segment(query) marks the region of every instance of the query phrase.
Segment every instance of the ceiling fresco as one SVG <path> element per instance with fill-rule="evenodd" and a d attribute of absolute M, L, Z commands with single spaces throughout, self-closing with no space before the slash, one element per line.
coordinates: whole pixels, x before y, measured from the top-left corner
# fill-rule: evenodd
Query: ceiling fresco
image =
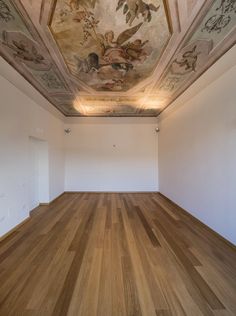
<path fill-rule="evenodd" d="M 121 0 L 117 1 L 105 0 L 101 1 L 95 0 L 77 0 L 66 2 L 63 0 L 58 0 L 52 15 L 51 30 L 69 69 L 77 78 L 95 90 L 100 91 L 127 91 L 141 81 L 151 75 L 170 37 L 170 32 L 165 7 L 162 1 L 155 0 L 149 5 L 142 1 L 132 0 L 127 1 Z"/>
<path fill-rule="evenodd" d="M 56 0 L 0 0 L 0 54 L 8 62 L 46 98 L 66 116 L 157 116 L 194 82 L 206 70 L 230 48 L 236 43 L 236 0 L 230 0 Z"/>

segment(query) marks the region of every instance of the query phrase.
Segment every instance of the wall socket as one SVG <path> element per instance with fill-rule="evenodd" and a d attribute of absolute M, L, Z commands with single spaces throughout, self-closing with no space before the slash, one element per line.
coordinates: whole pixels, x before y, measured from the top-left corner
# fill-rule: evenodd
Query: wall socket
<path fill-rule="evenodd" d="M 3 222 L 4 221 L 6 217 L 5 216 L 1 216 L 3 217 L 0 217 L 0 222 Z"/>

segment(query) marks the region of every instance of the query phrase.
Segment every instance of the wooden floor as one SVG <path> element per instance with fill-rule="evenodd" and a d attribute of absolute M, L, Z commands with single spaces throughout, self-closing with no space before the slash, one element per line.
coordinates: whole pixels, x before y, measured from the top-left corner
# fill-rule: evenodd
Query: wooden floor
<path fill-rule="evenodd" d="M 236 315 L 236 251 L 221 239 L 186 213 L 159 194 L 114 194 L 78 193 L 76 194 L 65 194 L 49 206 L 40 207 L 28 222 L 0 243 L 0 316 L 21 315 L 60 316 L 71 315 L 91 316 L 95 315 L 106 316 L 129 316 L 202 315 Z"/>

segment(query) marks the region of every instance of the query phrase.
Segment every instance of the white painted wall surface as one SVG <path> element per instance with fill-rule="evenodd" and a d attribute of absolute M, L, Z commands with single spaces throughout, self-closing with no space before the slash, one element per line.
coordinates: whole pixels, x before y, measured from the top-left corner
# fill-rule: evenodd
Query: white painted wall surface
<path fill-rule="evenodd" d="M 0 236 L 7 232 L 23 220 L 28 217 L 30 209 L 30 192 L 29 187 L 30 183 L 29 166 L 29 136 L 31 136 L 47 141 L 48 145 L 49 185 L 49 195 L 48 202 L 61 194 L 64 190 L 64 150 L 63 146 L 64 136 L 64 127 L 63 122 L 39 106 L 17 89 L 5 79 L 0 76 L 0 91 L 1 95 L 0 106 Z"/>
<path fill-rule="evenodd" d="M 156 123 L 156 119 L 150 118 L 82 118 L 73 120 L 74 123 L 67 124 L 66 127 L 71 129 L 71 133 L 65 137 L 65 191 L 158 191 L 158 185 L 157 144 L 158 137 L 155 131 Z"/>
<path fill-rule="evenodd" d="M 234 66 L 216 80 L 192 98 L 181 105 L 181 99 L 168 113 L 164 113 L 160 118 L 159 149 L 159 180 L 160 192 L 165 195 L 216 231 L 232 242 L 236 244 L 236 91 L 235 87 L 236 77 L 236 67 Z M 223 61 L 219 61 L 210 71 L 215 71 Z M 203 76 L 202 80 L 211 73 Z M 234 65 L 236 60 L 234 55 Z"/>

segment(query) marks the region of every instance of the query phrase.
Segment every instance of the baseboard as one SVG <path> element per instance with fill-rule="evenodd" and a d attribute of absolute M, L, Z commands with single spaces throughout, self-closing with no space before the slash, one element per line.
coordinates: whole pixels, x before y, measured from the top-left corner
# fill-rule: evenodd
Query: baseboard
<path fill-rule="evenodd" d="M 236 251 L 236 245 L 235 245 L 217 232 L 211 228 L 203 222 L 197 218 L 188 211 L 184 209 L 170 199 L 160 192 L 158 192 L 162 197 L 173 204 L 182 212 L 193 221 L 194 221 L 212 234 L 217 238 L 219 239 L 228 246 L 235 251 Z"/>
<path fill-rule="evenodd" d="M 40 203 L 39 206 L 47 206 L 55 202 L 55 201 L 61 197 L 66 193 L 64 192 L 62 193 L 51 201 L 47 203 Z"/>
<path fill-rule="evenodd" d="M 28 217 L 17 225 L 7 232 L 7 233 L 0 237 L 0 242 L 7 238 L 10 235 L 15 231 L 19 229 L 22 226 L 28 221 L 29 221 L 32 216 L 38 211 L 38 207 L 36 207 L 36 208 L 30 211 L 29 213 L 29 217 Z M 54 202 L 58 199 L 63 195 L 66 193 L 64 192 L 61 194 L 50 202 L 51 203 L 40 203 L 39 207 L 40 206 L 46 205 L 45 206 L 49 205 Z"/>
<path fill-rule="evenodd" d="M 48 203 L 40 203 L 39 206 L 34 209 L 30 211 L 30 216 L 33 216 L 39 212 L 39 208 L 42 206 L 49 206 L 55 202 L 65 194 L 65 192 L 62 193 L 54 199 Z"/>
<path fill-rule="evenodd" d="M 0 238 L 0 242 L 1 242 L 14 232 L 17 230 L 27 222 L 30 220 L 30 216 L 28 217 L 14 227 L 2 236 Z"/>
<path fill-rule="evenodd" d="M 64 192 L 62 192 L 62 193 L 51 201 L 50 201 L 49 205 L 53 203 L 60 198 L 66 193 Z"/>
<path fill-rule="evenodd" d="M 0 242 L 7 238 L 10 235 L 15 231 L 19 229 L 22 226 L 28 221 L 29 221 L 31 217 L 37 213 L 39 206 L 47 206 L 53 203 L 58 199 L 66 193 L 64 192 L 61 194 L 50 202 L 51 203 L 40 203 L 40 205 L 29 212 L 29 217 L 28 217 L 17 225 L 7 232 L 7 233 L 0 237 Z"/>
<path fill-rule="evenodd" d="M 141 193 L 143 194 L 148 193 L 146 194 L 153 193 L 159 193 L 159 191 L 66 191 L 63 193 L 68 194 L 85 193 L 103 193 L 112 194 L 110 193 L 119 194 L 123 194 L 127 193 L 134 194 L 138 193 L 137 194 Z"/>

